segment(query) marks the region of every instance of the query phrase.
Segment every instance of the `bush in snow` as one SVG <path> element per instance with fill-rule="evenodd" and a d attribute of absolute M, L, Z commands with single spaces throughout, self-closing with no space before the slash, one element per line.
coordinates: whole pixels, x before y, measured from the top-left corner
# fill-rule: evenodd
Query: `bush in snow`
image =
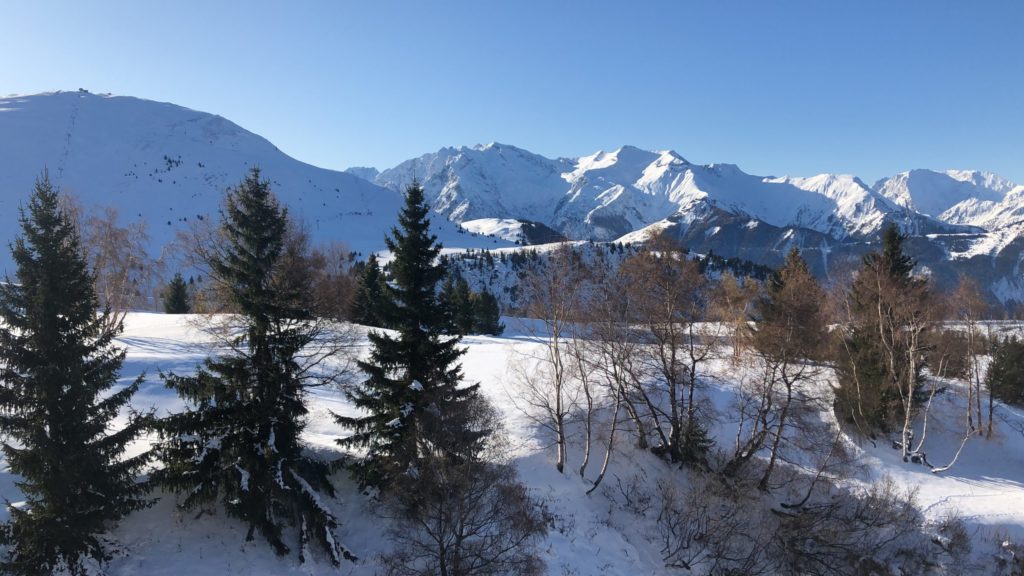
<path fill-rule="evenodd" d="M 480 458 L 471 460 L 454 460 L 440 455 L 421 459 L 415 472 L 398 479 L 386 501 L 389 515 L 393 522 L 390 534 L 396 551 L 382 559 L 388 576 L 487 576 L 494 575 L 525 576 L 543 573 L 543 563 L 537 555 L 536 546 L 546 534 L 549 520 L 540 505 L 517 479 L 513 466 L 505 461 L 500 434 L 492 434 Z M 497 431 L 500 426 L 496 412 L 482 399 L 476 399 L 470 407 L 474 429 Z"/>

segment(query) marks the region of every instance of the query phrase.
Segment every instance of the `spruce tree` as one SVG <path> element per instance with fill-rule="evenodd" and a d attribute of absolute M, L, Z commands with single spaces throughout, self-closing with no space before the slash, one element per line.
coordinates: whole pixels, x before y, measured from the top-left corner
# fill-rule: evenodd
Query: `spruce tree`
<path fill-rule="evenodd" d="M 128 386 L 109 394 L 118 377 L 125 353 L 111 343 L 122 327 L 118 321 L 109 329 L 109 310 L 100 312 L 93 277 L 84 258 L 75 224 L 61 206 L 60 197 L 44 173 L 20 219 L 22 234 L 11 247 L 18 282 L 8 281 L 0 286 L 0 431 L 9 441 L 1 445 L 11 472 L 21 478 L 15 483 L 25 496 L 25 506 L 9 506 L 10 520 L 0 532 L 9 552 L 0 569 L 15 574 L 84 573 L 90 564 L 104 561 L 105 553 L 98 535 L 127 513 L 145 506 L 144 487 L 136 475 L 150 457 L 149 452 L 124 459 L 125 448 L 150 422 L 150 416 L 131 413 L 125 428 L 111 432 L 113 420 L 128 404 L 142 381 L 141 376 Z"/>
<path fill-rule="evenodd" d="M 497 336 L 501 335 L 504 330 L 505 326 L 500 320 L 500 308 L 496 297 L 486 289 L 474 297 L 474 332 L 480 334 L 485 334 Z"/>
<path fill-rule="evenodd" d="M 187 314 L 191 312 L 191 301 L 188 286 L 182 277 L 180 273 L 176 273 L 164 290 L 164 309 L 166 314 Z"/>
<path fill-rule="evenodd" d="M 352 305 L 352 317 L 354 322 L 361 325 L 383 328 L 388 327 L 388 320 L 389 312 L 384 294 L 386 287 L 385 277 L 375 254 L 371 254 L 364 266 L 358 282 Z"/>
<path fill-rule="evenodd" d="M 319 494 L 334 495 L 326 464 L 304 453 L 299 437 L 306 423 L 305 396 L 309 381 L 302 351 L 321 333 L 307 302 L 311 277 L 295 273 L 296 249 L 288 236 L 288 214 L 275 198 L 266 180 L 261 180 L 258 169 L 253 169 L 239 186 L 229 191 L 222 212 L 220 248 L 206 256 L 211 278 L 221 286 L 238 323 L 230 327 L 239 335 L 230 341 L 231 352 L 224 357 L 208 359 L 195 376 L 167 375 L 167 385 L 175 389 L 188 405 L 185 411 L 168 419 L 163 428 L 165 440 L 161 447 L 165 466 L 154 479 L 185 496 L 181 506 L 188 509 L 220 501 L 230 515 L 248 523 L 247 541 L 258 531 L 279 555 L 287 554 L 291 547 L 285 543 L 285 527 L 297 526 L 301 561 L 306 559 L 306 543 L 316 540 L 336 566 L 342 557 L 355 558 L 335 540 L 336 519 L 321 501 Z"/>
<path fill-rule="evenodd" d="M 338 423 L 354 433 L 338 442 L 341 446 L 366 448 L 367 455 L 351 467 L 361 485 L 385 487 L 413 472 L 424 459 L 441 457 L 453 461 L 466 461 L 478 455 L 487 432 L 472 429 L 472 406 L 478 399 L 477 385 L 461 387 L 462 373 L 458 360 L 465 351 L 458 346 L 459 338 L 446 336 L 445 311 L 437 295 L 437 285 L 445 276 L 445 269 L 437 260 L 441 246 L 431 231 L 423 188 L 416 182 L 407 188 L 398 225 L 385 240 L 393 256 L 390 266 L 392 281 L 384 290 L 386 305 L 394 310 L 396 336 L 373 331 L 369 335 L 372 348 L 369 359 L 358 364 L 367 379 L 346 393 L 351 401 L 367 414 L 356 417 L 336 416 Z"/>

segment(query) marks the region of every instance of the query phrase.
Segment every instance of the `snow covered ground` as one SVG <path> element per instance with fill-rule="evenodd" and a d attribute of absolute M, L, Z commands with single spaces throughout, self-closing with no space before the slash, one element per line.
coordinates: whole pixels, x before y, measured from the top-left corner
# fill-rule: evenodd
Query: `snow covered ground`
<path fill-rule="evenodd" d="M 463 364 L 468 382 L 477 382 L 502 414 L 518 471 L 535 496 L 544 500 L 554 520 L 540 550 L 550 575 L 671 574 L 662 561 L 659 544 L 650 530 L 655 512 L 644 513 L 626 501 L 629 494 L 641 494 L 665 479 L 686 483 L 686 473 L 634 448 L 624 433 L 602 488 L 587 496 L 588 483 L 575 473 L 581 457 L 578 442 L 573 442 L 565 475 L 556 472 L 549 438 L 515 406 L 522 396 L 515 369 L 541 350 L 528 325 L 506 318 L 507 330 L 503 337 L 467 337 Z M 177 511 L 173 495 L 159 495 L 155 506 L 127 517 L 109 536 L 117 550 L 108 572 L 119 576 L 188 574 L 192 576 L 287 574 L 303 575 L 338 574 L 368 575 L 378 573 L 377 555 L 388 552 L 385 522 L 375 516 L 376 501 L 360 493 L 343 472 L 334 477 L 339 497 L 329 503 L 339 518 L 338 536 L 361 560 L 336 569 L 321 557 L 300 566 L 296 557 L 276 557 L 261 539 L 245 542 L 246 527 L 222 515 Z M 937 476 L 921 465 L 902 463 L 897 452 L 884 444 L 857 443 L 850 449 L 859 459 L 857 484 L 889 475 L 900 484 L 918 487 L 918 503 L 929 519 L 939 519 L 954 510 L 960 514 L 976 542 L 981 543 L 999 533 L 1019 541 L 1024 540 L 1024 437 L 1001 423 L 993 440 L 971 440 L 953 469 Z M 191 317 L 133 312 L 119 341 L 128 351 L 122 375 L 125 385 L 143 371 L 148 376 L 134 403 L 139 408 L 154 407 L 162 414 L 182 407 L 176 396 L 162 385 L 158 372 L 191 372 L 215 344 L 191 324 Z M 964 399 L 955 392 L 937 396 L 929 424 L 928 459 L 937 466 L 946 463 L 959 443 Z M 344 433 L 331 420 L 330 413 L 351 410 L 338 389 L 324 389 L 314 392 L 306 441 L 326 457 L 336 454 L 332 439 Z M 743 374 L 725 359 L 712 363 L 705 394 L 720 412 L 714 432 L 722 446 L 732 446 L 727 411 Z M 10 474 L 0 472 L 0 497 L 15 503 L 21 498 Z M 1002 417 L 1024 424 L 1024 411 L 999 407 Z M 603 448 L 598 447 L 596 459 L 603 457 Z M 365 351 L 365 340 L 357 345 Z"/>

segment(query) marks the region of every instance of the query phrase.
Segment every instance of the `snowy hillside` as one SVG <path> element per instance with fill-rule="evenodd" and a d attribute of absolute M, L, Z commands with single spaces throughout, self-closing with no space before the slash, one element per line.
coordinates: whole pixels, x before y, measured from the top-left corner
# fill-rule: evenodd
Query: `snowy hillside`
<path fill-rule="evenodd" d="M 340 240 L 362 253 L 383 248 L 383 235 L 394 223 L 401 200 L 400 194 L 374 185 L 350 174 L 318 168 L 288 157 L 268 141 L 219 116 L 164 103 L 125 97 L 113 97 L 78 91 L 0 99 L 0 236 L 5 245 L 16 233 L 17 208 L 30 192 L 35 179 L 45 167 L 52 181 L 79 199 L 87 209 L 96 206 L 116 206 L 124 222 L 145 219 L 156 252 L 197 219 L 215 217 L 224 189 L 239 182 L 251 166 L 259 166 L 285 204 L 308 225 L 314 240 Z M 493 246 L 495 241 L 459 233 L 457 226 L 438 221 L 437 230 L 443 241 L 468 246 Z M 6 249 L 0 253 L 0 273 L 10 265 Z"/>
<path fill-rule="evenodd" d="M 549 435 L 516 407 L 524 386 L 516 374 L 529 370 L 542 345 L 533 335 L 536 325 L 509 318 L 505 337 L 467 337 L 464 363 L 466 382 L 480 382 L 485 395 L 498 407 L 510 438 L 512 457 L 523 481 L 534 495 L 544 500 L 551 516 L 549 532 L 540 549 L 550 575 L 638 574 L 705 574 L 706 565 L 692 571 L 665 568 L 658 528 L 658 497 L 667 486 L 685 493 L 702 480 L 692 471 L 680 470 L 635 447 L 627 434 L 620 437 L 607 479 L 591 496 L 584 494 L 591 484 L 574 472 L 582 457 L 580 436 L 573 436 L 568 457 L 571 471 L 556 473 Z M 199 515 L 176 511 L 174 496 L 163 496 L 152 508 L 129 515 L 109 537 L 119 551 L 110 564 L 111 576 L 188 574 L 194 576 L 293 574 L 311 576 L 334 574 L 370 575 L 380 573 L 379 554 L 388 553 L 387 522 L 378 516 L 378 503 L 360 492 L 341 472 L 333 476 L 339 497 L 326 501 L 339 518 L 338 537 L 361 558 L 338 569 L 317 556 L 302 566 L 294 556 L 276 557 L 261 538 L 246 543 L 244 526 L 221 511 Z M 900 489 L 917 489 L 917 503 L 929 522 L 938 522 L 956 510 L 965 522 L 973 547 L 961 574 L 991 574 L 1001 541 L 1024 540 L 1024 437 L 1001 423 L 995 440 L 972 439 L 954 467 L 946 474 L 932 474 L 922 465 L 901 462 L 898 452 L 884 444 L 846 442 L 853 488 L 890 476 Z M 156 376 L 159 370 L 187 373 L 212 349 L 210 340 L 190 324 L 190 317 L 131 313 L 118 343 L 129 350 L 121 381 L 125 384 L 144 370 L 149 376 L 134 402 L 139 408 L 154 406 L 161 415 L 181 409 L 181 403 Z M 705 398 L 716 412 L 714 433 L 720 446 L 730 450 L 735 428 L 733 409 L 740 387 L 751 374 L 730 362 L 731 352 L 726 348 L 705 374 Z M 959 442 L 964 399 L 953 382 L 951 391 L 936 397 L 928 430 L 929 459 L 936 464 L 947 463 Z M 329 414 L 351 410 L 338 389 L 321 389 L 312 395 L 310 420 L 304 439 L 327 458 L 339 455 L 333 440 L 342 433 Z M 15 503 L 21 498 L 10 474 L 0 474 L 0 496 Z M 1024 413 L 1000 406 L 998 414 L 1013 424 L 1024 424 Z M 601 426 L 607 426 L 608 411 L 601 411 Z M 821 416 L 827 424 L 833 417 L 828 409 Z"/>

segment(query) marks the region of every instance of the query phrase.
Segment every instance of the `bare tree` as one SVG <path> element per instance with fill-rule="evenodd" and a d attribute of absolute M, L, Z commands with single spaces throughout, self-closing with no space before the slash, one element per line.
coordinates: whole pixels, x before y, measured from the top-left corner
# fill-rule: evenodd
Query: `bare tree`
<path fill-rule="evenodd" d="M 157 283 L 161 275 L 162 262 L 150 256 L 148 249 L 149 238 L 145 221 L 124 224 L 120 223 L 119 212 L 115 207 L 96 207 L 89 213 L 76 197 L 66 196 L 64 200 L 65 208 L 77 222 L 82 241 L 82 247 L 95 276 L 95 288 L 101 304 L 113 312 L 108 317 L 108 330 L 120 324 L 131 309 L 146 306 L 148 297 L 155 293 Z"/>
<path fill-rule="evenodd" d="M 697 263 L 688 259 L 675 243 L 664 237 L 655 237 L 644 252 L 628 258 L 622 265 L 622 273 L 634 292 L 633 319 L 642 329 L 641 337 L 645 345 L 638 349 L 645 368 L 644 373 L 653 377 L 656 383 L 650 395 L 646 390 L 647 382 L 637 381 L 635 390 L 643 399 L 652 419 L 652 428 L 660 440 L 654 451 L 665 454 L 672 462 L 701 461 L 710 443 L 700 420 L 697 394 L 701 367 L 719 348 L 723 334 L 721 324 L 702 325 L 701 321 L 706 318 L 709 299 L 706 280 L 700 273 Z"/>
<path fill-rule="evenodd" d="M 987 308 L 976 282 L 966 277 L 961 277 L 958 285 L 950 300 L 954 319 L 962 324 L 967 340 L 967 381 L 968 387 L 967 418 L 969 428 L 980 434 L 986 433 L 982 418 L 982 383 L 983 379 L 981 359 L 986 350 L 984 339 L 979 321 L 985 316 Z M 990 414 L 986 434 L 991 437 L 992 429 L 992 422 Z"/>
<path fill-rule="evenodd" d="M 385 502 L 385 514 L 394 521 L 390 534 L 396 550 L 384 558 L 386 574 L 397 576 L 485 576 L 496 575 L 530 576 L 542 574 L 543 566 L 535 548 L 546 533 L 548 518 L 542 506 L 517 479 L 513 466 L 508 463 L 500 425 L 495 411 L 481 399 L 472 407 L 474 428 L 491 430 L 487 447 L 479 459 L 455 460 L 440 455 L 424 459 L 413 477 L 403 477 Z"/>
<path fill-rule="evenodd" d="M 354 274 L 355 255 L 345 244 L 338 242 L 332 242 L 313 247 L 309 259 L 313 277 L 313 295 L 315 302 L 314 311 L 318 316 L 339 320 L 346 320 L 350 318 L 349 313 L 356 290 L 358 280 Z"/>
<path fill-rule="evenodd" d="M 824 297 L 823 291 L 811 274 L 798 250 L 794 248 L 787 257 L 785 264 L 768 283 L 767 291 L 756 303 L 757 320 L 752 339 L 753 349 L 765 365 L 767 395 L 774 395 L 778 386 L 782 387 L 779 402 L 779 409 L 771 432 L 773 439 L 770 447 L 768 464 L 759 484 L 760 489 L 766 490 L 776 463 L 794 402 L 801 400 L 797 387 L 821 374 L 820 359 L 824 356 L 827 339 L 827 323 L 820 304 Z"/>
<path fill-rule="evenodd" d="M 586 269 L 581 257 L 567 245 L 562 245 L 527 275 L 524 284 L 528 296 L 527 315 L 540 321 L 542 327 L 535 336 L 543 340 L 543 352 L 530 363 L 520 375 L 525 387 L 526 395 L 518 400 L 525 411 L 554 433 L 556 449 L 556 470 L 563 473 L 567 458 L 567 423 L 575 402 L 575 388 L 572 381 L 572 361 L 567 340 L 573 328 L 571 324 L 579 318 L 579 304 L 585 285 Z"/>

